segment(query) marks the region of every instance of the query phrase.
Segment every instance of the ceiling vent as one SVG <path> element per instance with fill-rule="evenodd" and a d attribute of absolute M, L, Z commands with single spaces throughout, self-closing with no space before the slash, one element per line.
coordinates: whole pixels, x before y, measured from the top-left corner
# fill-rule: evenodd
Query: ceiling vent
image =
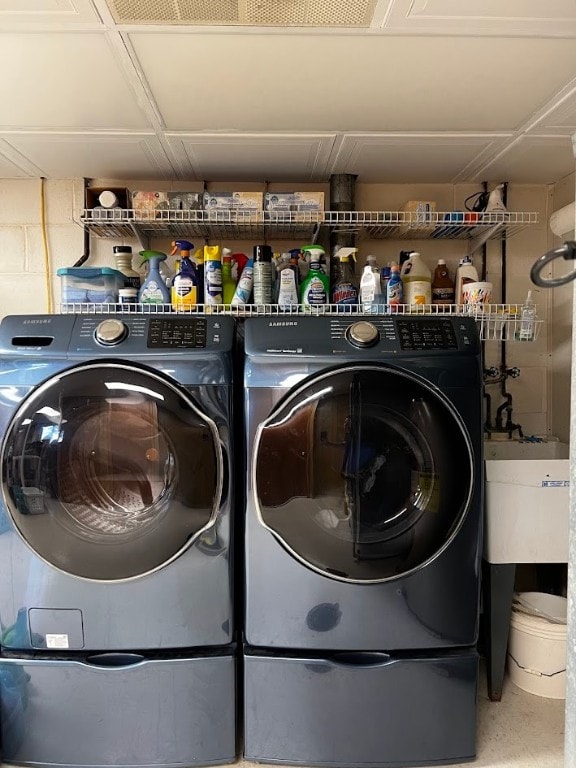
<path fill-rule="evenodd" d="M 377 0 L 166 0 L 107 0 L 116 22 L 120 24 L 197 25 L 201 24 L 267 26 L 354 27 L 369 27 Z"/>

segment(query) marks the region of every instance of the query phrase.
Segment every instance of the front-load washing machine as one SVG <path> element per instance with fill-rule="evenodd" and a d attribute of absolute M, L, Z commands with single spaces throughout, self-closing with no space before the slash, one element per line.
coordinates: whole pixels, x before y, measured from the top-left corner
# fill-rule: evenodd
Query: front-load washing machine
<path fill-rule="evenodd" d="M 0 326 L 0 415 L 2 486 L 0 506 L 0 617 L 1 627 L 0 690 L 3 761 L 25 765 L 98 766 L 174 766 L 231 762 L 236 757 L 235 646 L 232 557 L 232 387 L 233 319 L 224 317 L 125 314 L 116 316 L 74 315 L 6 317 Z"/>
<path fill-rule="evenodd" d="M 248 465 L 246 525 L 246 603 L 244 659 L 245 757 L 262 762 L 341 766 L 388 766 L 461 762 L 475 755 L 479 578 L 483 481 L 480 346 L 475 321 L 469 317 L 400 315 L 378 317 L 336 315 L 246 319 L 245 326 L 245 410 Z"/>

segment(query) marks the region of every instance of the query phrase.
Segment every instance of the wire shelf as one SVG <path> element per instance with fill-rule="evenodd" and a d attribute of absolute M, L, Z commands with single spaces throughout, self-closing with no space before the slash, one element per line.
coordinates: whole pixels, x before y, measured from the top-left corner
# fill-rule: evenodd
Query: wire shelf
<path fill-rule="evenodd" d="M 281 212 L 246 210 L 170 210 L 140 211 L 132 209 L 83 209 L 77 222 L 98 237 L 122 238 L 137 237 L 143 242 L 150 238 L 167 238 L 192 237 L 215 240 L 284 240 L 297 239 L 314 240 L 323 226 L 335 231 L 355 233 L 358 237 L 374 239 L 470 239 L 481 236 L 485 240 L 505 235 L 509 236 L 538 223 L 538 212 L 433 212 L 429 213 L 388 211 L 380 212 L 313 212 L 309 211 Z"/>
<path fill-rule="evenodd" d="M 372 316 L 401 315 L 438 317 L 447 316 L 473 317 L 477 322 L 481 341 L 509 341 L 528 342 L 535 341 L 539 335 L 544 321 L 536 319 L 529 321 L 521 320 L 521 304 L 461 305 L 373 305 L 369 307 L 358 305 L 326 305 L 304 308 L 300 306 L 281 308 L 276 304 L 235 306 L 229 305 L 198 305 L 175 312 L 170 304 L 163 304 L 69 303 L 60 305 L 60 311 L 64 314 L 84 314 L 107 315 L 144 314 L 163 315 L 170 314 L 174 316 L 218 314 L 243 318 L 261 316 L 325 316 L 334 315 L 339 317 L 348 316 L 368 318 Z"/>

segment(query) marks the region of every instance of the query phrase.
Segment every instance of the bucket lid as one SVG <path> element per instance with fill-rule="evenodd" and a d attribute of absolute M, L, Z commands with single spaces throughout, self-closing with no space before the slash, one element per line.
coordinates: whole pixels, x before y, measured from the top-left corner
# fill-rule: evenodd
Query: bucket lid
<path fill-rule="evenodd" d="M 546 593 L 536 592 L 522 592 L 514 594 L 514 607 L 524 613 L 544 619 L 553 624 L 567 624 L 567 598 Z"/>

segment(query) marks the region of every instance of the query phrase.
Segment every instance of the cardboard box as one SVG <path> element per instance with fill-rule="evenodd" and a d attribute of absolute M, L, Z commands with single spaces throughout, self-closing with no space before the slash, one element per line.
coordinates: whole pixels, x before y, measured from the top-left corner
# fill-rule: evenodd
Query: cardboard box
<path fill-rule="evenodd" d="M 400 211 L 409 214 L 406 218 L 410 220 L 400 225 L 400 231 L 406 233 L 412 230 L 417 229 L 419 233 L 432 233 L 435 228 L 435 217 L 436 205 L 434 201 L 413 200 L 407 202 L 401 206 Z"/>
<path fill-rule="evenodd" d="M 324 192 L 302 192 L 296 191 L 286 193 L 266 192 L 264 198 L 264 210 L 271 211 L 290 212 L 294 211 L 299 212 L 324 212 Z"/>
<path fill-rule="evenodd" d="M 203 206 L 203 192 L 175 191 L 166 193 L 168 194 L 168 206 L 170 210 L 202 210 Z"/>
<path fill-rule="evenodd" d="M 263 192 L 205 192 L 203 196 L 203 201 L 204 209 L 208 211 L 227 210 L 244 210 L 257 212 L 262 210 L 263 206 Z"/>
<path fill-rule="evenodd" d="M 117 208 L 123 209 L 130 208 L 130 194 L 129 190 L 123 187 L 115 187 L 110 186 L 106 187 L 87 187 L 85 191 L 85 208 L 87 209 L 102 208 L 101 203 L 99 201 L 99 197 L 102 192 L 109 191 L 116 195 L 118 202 Z M 114 210 L 112 207 L 106 210 Z"/>
<path fill-rule="evenodd" d="M 148 213 L 159 211 L 166 211 L 169 207 L 168 193 L 159 191 L 133 191 L 131 194 L 131 206 L 135 212 Z"/>

